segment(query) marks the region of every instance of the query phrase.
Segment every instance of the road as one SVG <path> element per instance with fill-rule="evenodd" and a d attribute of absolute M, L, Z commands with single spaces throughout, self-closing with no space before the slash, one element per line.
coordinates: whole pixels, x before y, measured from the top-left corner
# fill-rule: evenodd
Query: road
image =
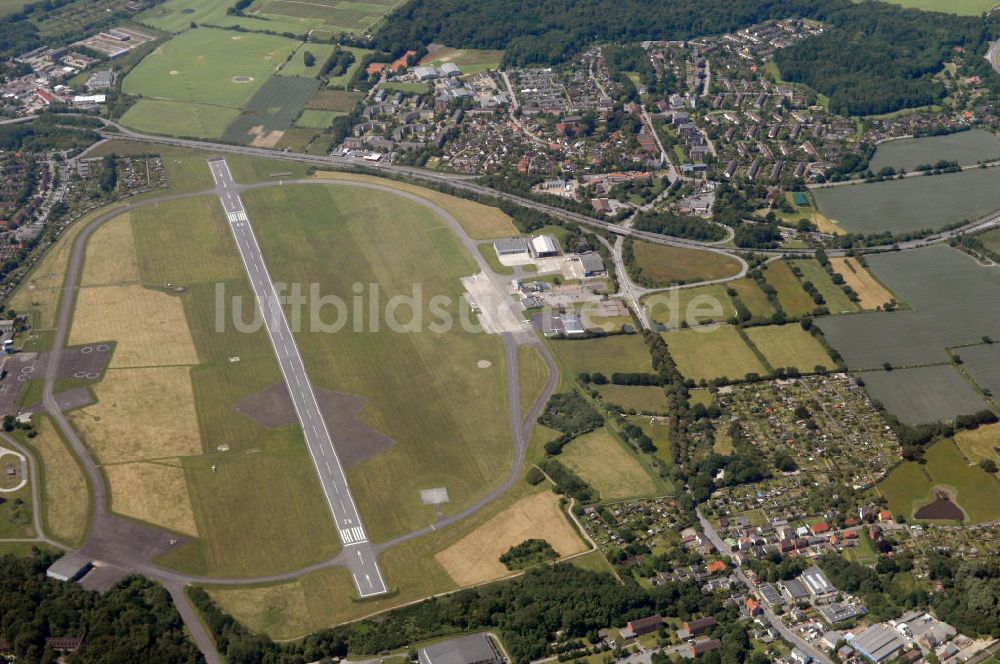
<path fill-rule="evenodd" d="M 219 198 L 244 265 L 273 348 L 297 415 L 325 497 L 344 548 L 350 549 L 345 561 L 361 598 L 383 594 L 388 591 L 353 498 L 342 466 L 287 319 L 269 273 L 236 185 L 225 159 L 213 159 L 208 162 Z"/>
<path fill-rule="evenodd" d="M 796 646 L 822 664 L 834 664 L 829 658 L 782 622 L 780 618 L 762 601 L 761 606 L 772 625 L 786 641 Z M 708 519 L 706 519 L 699 509 L 697 513 L 702 529 L 714 547 L 721 553 L 728 550 L 721 538 Z M 741 568 L 737 567 L 735 573 L 741 582 L 752 594 L 754 587 Z"/>

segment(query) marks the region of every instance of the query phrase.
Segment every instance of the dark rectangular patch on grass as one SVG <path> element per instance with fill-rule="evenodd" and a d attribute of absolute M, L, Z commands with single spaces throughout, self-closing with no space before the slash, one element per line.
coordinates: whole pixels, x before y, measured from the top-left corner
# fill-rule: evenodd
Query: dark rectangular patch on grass
<path fill-rule="evenodd" d="M 251 98 L 240 115 L 227 128 L 222 136 L 222 141 L 264 147 L 276 147 L 283 135 L 316 92 L 320 84 L 318 80 L 299 77 L 276 76 L 269 79 Z"/>

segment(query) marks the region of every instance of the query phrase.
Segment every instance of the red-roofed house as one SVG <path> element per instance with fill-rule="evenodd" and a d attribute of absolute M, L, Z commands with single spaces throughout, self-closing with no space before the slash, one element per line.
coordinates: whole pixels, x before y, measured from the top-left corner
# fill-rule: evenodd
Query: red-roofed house
<path fill-rule="evenodd" d="M 827 523 L 817 523 L 810 526 L 810 530 L 813 535 L 817 535 L 828 532 L 831 529 Z"/>
<path fill-rule="evenodd" d="M 891 512 L 887 510 L 883 510 L 879 512 L 878 517 L 879 521 L 886 522 L 892 521 L 893 517 Z"/>
<path fill-rule="evenodd" d="M 727 565 L 724 561 L 720 560 L 716 560 L 711 563 L 707 566 L 707 571 L 709 574 L 713 574 L 727 570 Z"/>

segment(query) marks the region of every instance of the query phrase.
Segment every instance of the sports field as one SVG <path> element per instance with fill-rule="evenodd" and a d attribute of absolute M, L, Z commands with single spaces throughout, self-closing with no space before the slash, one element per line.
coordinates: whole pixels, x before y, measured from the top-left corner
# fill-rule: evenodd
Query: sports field
<path fill-rule="evenodd" d="M 997 6 L 997 0 L 888 0 L 889 2 L 910 8 L 963 15 L 977 16 Z"/>
<path fill-rule="evenodd" d="M 818 365 L 828 369 L 834 367 L 834 362 L 818 340 L 795 323 L 746 328 L 745 332 L 751 342 L 763 356 L 768 364 L 773 368 L 796 368 L 803 372 L 812 372 Z"/>
<path fill-rule="evenodd" d="M 811 296 L 803 290 L 801 283 L 793 273 L 788 262 L 784 260 L 779 260 L 768 265 L 765 269 L 764 274 L 767 282 L 777 290 L 778 301 L 787 315 L 791 317 L 798 317 L 809 314 L 817 307 Z"/>
<path fill-rule="evenodd" d="M 629 267 L 631 274 L 643 284 L 649 283 L 652 287 L 719 279 L 739 274 L 740 266 L 739 261 L 719 253 L 641 242 L 633 242 L 634 263 Z"/>
<path fill-rule="evenodd" d="M 876 173 L 887 166 L 899 169 L 913 170 L 921 165 L 933 164 L 941 160 L 956 161 L 962 165 L 970 165 L 983 161 L 1000 159 L 1000 141 L 995 134 L 978 129 L 948 135 L 894 140 L 881 144 L 877 149 L 868 167 Z M 956 3 L 938 3 L 951 5 Z"/>
<path fill-rule="evenodd" d="M 945 246 L 936 246 L 905 252 L 880 254 L 868 257 L 868 264 L 880 281 L 897 293 L 912 309 L 904 311 L 863 313 L 858 315 L 825 317 L 816 321 L 832 346 L 842 354 L 849 367 L 859 369 L 880 367 L 884 361 L 898 367 L 950 362 L 945 347 L 980 343 L 982 335 L 1000 339 L 1000 313 L 994 304 L 1000 300 L 1000 273 L 994 268 L 985 268 L 963 253 Z"/>
<path fill-rule="evenodd" d="M 1000 169 L 988 168 L 934 176 L 920 176 L 877 183 L 842 186 L 816 189 L 813 193 L 821 211 L 849 231 L 863 234 L 883 232 L 900 233 L 929 229 L 938 229 L 950 224 L 978 218 L 1000 208 Z"/>
<path fill-rule="evenodd" d="M 1000 347 L 996 344 L 986 344 L 978 346 L 956 349 L 955 353 L 959 354 L 963 363 L 963 368 L 980 387 L 996 396 L 1000 396 Z"/>
<path fill-rule="evenodd" d="M 579 373 L 604 373 L 609 379 L 614 372 L 648 373 L 652 371 L 652 361 L 647 347 L 641 336 L 621 334 L 600 338 L 576 340 L 553 340 L 548 343 L 564 373 L 570 380 L 574 380 Z"/>
<path fill-rule="evenodd" d="M 987 404 L 964 377 L 951 365 L 938 365 L 927 367 L 864 372 L 861 376 L 871 397 L 879 401 L 902 422 L 909 425 L 946 420 L 952 420 L 959 415 L 970 414 L 988 408 Z"/>
<path fill-rule="evenodd" d="M 740 335 L 736 328 L 729 325 L 720 325 L 712 329 L 693 329 L 667 332 L 663 336 L 678 368 L 685 377 L 699 382 L 703 380 L 709 381 L 721 378 L 741 379 L 749 373 L 764 375 L 768 373 L 766 368 Z"/>
<path fill-rule="evenodd" d="M 902 462 L 877 487 L 886 498 L 892 511 L 912 521 L 914 511 L 934 500 L 934 487 L 942 487 L 954 493 L 955 502 L 961 507 L 967 516 L 966 523 L 979 523 L 1000 518 L 1000 480 L 988 474 L 977 466 L 969 463 L 952 440 L 946 439 L 934 444 L 925 451 L 926 464 L 921 465 L 914 462 Z"/>
<path fill-rule="evenodd" d="M 274 279 L 283 283 L 320 284 L 322 295 L 335 295 L 352 302 L 355 282 L 364 285 L 364 301 L 387 315 L 389 298 L 413 296 L 417 284 L 422 291 L 415 309 L 424 320 L 417 332 L 393 331 L 385 317 L 355 316 L 348 311 L 349 323 L 338 333 L 304 329 L 296 335 L 306 364 L 317 386 L 369 399 L 361 413 L 361 421 L 392 440 L 392 446 L 348 469 L 348 476 L 371 538 L 376 541 L 421 527 L 436 520 L 436 507 L 421 504 L 420 489 L 447 487 L 450 501 L 439 508 L 447 514 L 467 505 L 501 481 L 513 457 L 506 405 L 506 369 L 501 340 L 494 336 L 463 331 L 458 324 L 458 305 L 463 293 L 460 278 L 476 272 L 475 264 L 445 223 L 428 210 L 395 195 L 347 186 L 292 186 L 247 192 L 245 202 Z M 436 296 L 448 297 L 456 324 L 445 330 L 431 331 L 429 324 L 439 319 L 429 310 L 429 299 Z M 413 322 L 412 310 L 406 305 L 397 314 L 401 324 Z M 335 316 L 327 310 L 323 315 L 328 322 Z"/>
<path fill-rule="evenodd" d="M 846 284 L 850 286 L 859 297 L 858 306 L 866 310 L 874 310 L 883 307 L 894 299 L 893 294 L 874 278 L 872 274 L 854 258 L 848 257 L 836 257 L 830 259 L 834 270 L 843 276 Z"/>
<path fill-rule="evenodd" d="M 564 448 L 559 460 L 597 490 L 602 500 L 617 500 L 630 497 L 650 495 L 656 493 L 657 485 L 645 468 L 606 427 L 598 430 L 577 438 Z"/>

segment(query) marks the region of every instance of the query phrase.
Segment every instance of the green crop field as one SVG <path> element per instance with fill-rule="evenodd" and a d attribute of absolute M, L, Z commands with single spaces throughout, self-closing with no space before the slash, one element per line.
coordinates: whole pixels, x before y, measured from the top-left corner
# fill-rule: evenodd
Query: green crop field
<path fill-rule="evenodd" d="M 893 232 L 898 233 L 928 229 L 936 229 L 965 220 L 973 220 L 992 212 L 1000 207 L 1000 168 L 972 170 L 936 176 L 920 176 L 878 183 L 841 186 L 812 190 L 820 211 L 848 231 L 859 233 Z"/>
<path fill-rule="evenodd" d="M 967 523 L 979 523 L 1000 518 L 1000 480 L 967 461 L 953 441 L 948 439 L 934 444 L 925 453 L 926 464 L 922 465 L 912 462 L 904 462 L 892 470 L 888 476 L 878 484 L 878 489 L 888 500 L 890 509 L 895 514 L 901 514 L 909 520 L 913 518 L 913 512 L 934 499 L 932 488 L 939 485 L 954 491 L 956 502 L 968 516 Z"/>
<path fill-rule="evenodd" d="M 945 348 L 979 343 L 984 335 L 1000 340 L 1000 312 L 994 304 L 1000 300 L 1000 273 L 994 268 L 981 267 L 965 254 L 946 246 L 935 246 L 907 252 L 879 254 L 868 258 L 868 263 L 877 277 L 910 306 L 910 310 L 891 312 L 871 312 L 847 316 L 826 317 L 816 320 L 829 343 L 843 355 L 848 366 L 857 369 L 879 368 L 886 361 L 897 367 L 950 362 Z"/>
<path fill-rule="evenodd" d="M 986 248 L 995 252 L 1000 253 L 1000 229 L 995 229 L 977 236 L 983 243 Z"/>
<path fill-rule="evenodd" d="M 1000 396 L 1000 347 L 996 344 L 988 344 L 979 346 L 964 348 L 955 351 L 960 357 L 963 363 L 963 368 L 982 389 L 987 390 L 995 396 Z"/>
<path fill-rule="evenodd" d="M 909 424 L 927 423 L 942 420 L 951 420 L 960 415 L 973 413 L 988 408 L 982 397 L 954 367 L 949 365 L 938 365 L 926 367 L 865 372 L 861 374 L 867 390 L 873 399 L 880 401 L 887 409 L 904 423 Z"/>
<path fill-rule="evenodd" d="M 170 40 L 144 59 L 123 81 L 122 89 L 126 94 L 154 98 L 240 108 L 254 95 L 298 47 L 300 42 L 285 37 L 199 28 L 188 31 Z"/>
<path fill-rule="evenodd" d="M 746 335 L 772 368 L 796 368 L 803 372 L 812 372 L 818 365 L 828 369 L 834 367 L 834 362 L 818 340 L 796 323 L 745 328 Z"/>
<path fill-rule="evenodd" d="M 121 123 L 135 130 L 147 133 L 196 138 L 219 139 L 226 129 L 239 115 L 240 111 L 235 108 L 194 103 L 151 99 L 141 99 L 121 117 Z"/>
<path fill-rule="evenodd" d="M 815 260 L 795 260 L 792 264 L 802 272 L 801 282 L 811 282 L 825 299 L 827 307 L 832 314 L 851 313 L 861 310 L 859 305 L 851 301 L 841 287 L 833 283 L 832 276 Z"/>
<path fill-rule="evenodd" d="M 746 343 L 735 328 L 729 325 L 720 325 L 712 329 L 693 329 L 670 332 L 663 335 L 678 368 L 685 377 L 699 382 L 703 380 L 709 381 L 720 378 L 743 378 L 747 373 L 767 374 L 767 370 L 750 347 Z"/>
<path fill-rule="evenodd" d="M 604 373 L 609 379 L 614 372 L 624 372 L 647 373 L 652 372 L 652 361 L 647 347 L 641 336 L 621 334 L 602 338 L 573 340 L 552 340 L 548 342 L 566 377 L 573 381 L 579 373 Z"/>
<path fill-rule="evenodd" d="M 817 306 L 809 294 L 804 291 L 800 282 L 792 272 L 788 262 L 783 259 L 770 264 L 765 269 L 764 274 L 767 282 L 777 290 L 778 300 L 786 314 L 792 317 L 800 317 L 813 311 Z"/>
<path fill-rule="evenodd" d="M 654 287 L 683 283 L 720 279 L 738 274 L 741 266 L 738 261 L 726 255 L 717 253 L 650 243 L 640 241 L 633 243 L 634 262 L 629 268 L 631 274 L 641 282 L 646 283 Z"/>
<path fill-rule="evenodd" d="M 229 25 L 226 10 L 233 5 L 229 0 L 168 0 L 163 3 L 155 6 L 140 14 L 139 18 L 140 22 L 168 32 L 178 33 L 189 29 L 192 22 L 200 24 Z"/>
<path fill-rule="evenodd" d="M 735 291 L 737 297 L 747 308 L 753 317 L 759 319 L 769 319 L 775 313 L 775 309 L 771 304 L 766 295 L 754 280 L 747 278 L 726 283 L 726 287 Z"/>
<path fill-rule="evenodd" d="M 268 80 L 245 105 L 242 114 L 223 132 L 222 139 L 227 142 L 246 144 L 265 147 L 274 147 L 303 109 L 306 103 L 318 89 L 320 84 L 316 79 L 286 76 L 275 76 Z"/>
<path fill-rule="evenodd" d="M 997 0 L 886 0 L 904 7 L 920 9 L 926 11 L 934 11 L 962 15 L 977 16 L 997 6 Z"/>
<path fill-rule="evenodd" d="M 513 455 L 506 400 L 507 385 L 503 346 L 500 337 L 463 331 L 457 323 L 447 331 L 433 332 L 425 327 L 436 319 L 427 309 L 430 297 L 449 297 L 455 317 L 463 291 L 459 278 L 475 272 L 475 264 L 445 223 L 425 209 L 397 195 L 334 183 L 329 186 L 292 186 L 247 192 L 243 197 L 274 279 L 283 283 L 321 284 L 321 295 L 337 295 L 351 302 L 353 283 L 376 284 L 383 307 L 393 296 L 412 296 L 415 284 L 420 284 L 424 295 L 416 308 L 425 320 L 418 333 L 393 332 L 385 319 L 355 318 L 339 332 L 309 331 L 309 326 L 296 334 L 303 358 L 317 386 L 369 399 L 360 416 L 363 422 L 394 441 L 389 448 L 348 469 L 348 477 L 371 537 L 377 541 L 424 526 L 437 518 L 435 507 L 422 505 L 419 490 L 446 486 L 451 500 L 442 510 L 447 513 L 466 507 L 498 484 L 509 468 Z M 411 321 L 410 308 L 401 308 L 399 321 Z M 328 309 L 322 313 L 328 324 L 337 315 Z M 370 302 L 376 297 L 368 287 L 365 300 Z M 489 368 L 477 367 L 484 360 Z"/>
<path fill-rule="evenodd" d="M 921 165 L 934 163 L 940 160 L 956 161 L 962 165 L 970 165 L 983 161 L 1000 159 L 1000 140 L 992 133 L 978 129 L 948 135 L 895 140 L 884 143 L 878 147 L 868 167 L 876 173 L 885 167 L 912 170 Z"/>

